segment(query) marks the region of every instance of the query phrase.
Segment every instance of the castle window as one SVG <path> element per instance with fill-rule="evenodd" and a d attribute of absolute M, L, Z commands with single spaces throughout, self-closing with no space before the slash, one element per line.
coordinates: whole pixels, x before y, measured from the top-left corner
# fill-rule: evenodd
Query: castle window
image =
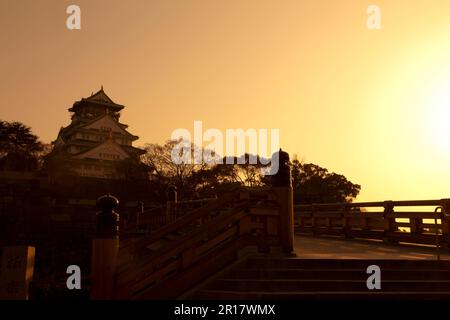
<path fill-rule="evenodd" d="M 120 156 L 118 155 L 106 153 L 99 153 L 99 157 L 105 159 L 116 160 L 120 159 Z"/>

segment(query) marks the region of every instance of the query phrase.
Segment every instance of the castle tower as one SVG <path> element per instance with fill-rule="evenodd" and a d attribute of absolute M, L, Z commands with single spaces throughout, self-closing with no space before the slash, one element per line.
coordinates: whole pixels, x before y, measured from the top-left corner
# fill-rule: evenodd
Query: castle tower
<path fill-rule="evenodd" d="M 120 112 L 125 106 L 113 102 L 106 94 L 102 87 L 98 92 L 88 97 L 75 102 L 68 110 L 72 113 L 70 125 L 61 128 L 57 138 L 53 143 L 55 147 L 48 157 L 50 165 L 49 171 L 55 168 L 59 169 L 63 168 L 73 174 L 90 177 L 116 179 L 124 178 L 124 172 L 119 169 L 122 163 L 140 164 L 139 158 L 145 151 L 132 146 L 132 142 L 139 138 L 127 131 L 127 125 L 119 122 Z"/>

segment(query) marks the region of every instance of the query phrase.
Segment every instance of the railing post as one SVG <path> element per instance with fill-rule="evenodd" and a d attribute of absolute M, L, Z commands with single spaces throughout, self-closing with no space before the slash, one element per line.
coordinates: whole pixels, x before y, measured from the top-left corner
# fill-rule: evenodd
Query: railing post
<path fill-rule="evenodd" d="M 119 204 L 118 199 L 110 195 L 101 196 L 97 201 L 97 205 L 102 210 L 96 214 L 96 234 L 92 246 L 92 265 L 91 276 L 92 282 L 91 299 L 99 300 L 114 299 L 114 277 L 116 268 L 117 258 L 119 247 L 119 216 L 114 210 Z"/>
<path fill-rule="evenodd" d="M 441 223 L 443 235 L 444 239 L 446 236 L 447 242 L 447 247 L 450 248 L 450 199 L 441 199 L 441 205 L 443 209 L 443 211 L 441 215 Z"/>
<path fill-rule="evenodd" d="M 166 224 L 171 222 L 175 220 L 177 207 L 177 190 L 175 186 L 169 186 L 167 189 L 166 194 L 167 198 L 166 207 Z"/>
<path fill-rule="evenodd" d="M 349 234 L 350 230 L 347 215 L 348 210 L 348 206 L 345 204 L 344 203 L 342 210 L 342 229 L 344 234 L 344 238 L 349 238 L 350 236 Z"/>
<path fill-rule="evenodd" d="M 293 191 L 291 179 L 291 170 L 289 158 L 289 154 L 280 149 L 278 155 L 274 154 L 278 159 L 272 157 L 272 161 L 278 161 L 278 172 L 272 176 L 272 181 L 273 189 L 277 197 L 280 208 L 280 240 L 283 251 L 290 254 L 294 254 L 294 214 Z"/>
<path fill-rule="evenodd" d="M 314 203 L 312 204 L 311 205 L 311 217 L 312 235 L 315 236 L 317 235 L 316 229 L 317 231 L 316 224 L 316 218 L 317 208 Z"/>
<path fill-rule="evenodd" d="M 409 218 L 410 222 L 410 231 L 411 235 L 419 235 L 423 233 L 423 219 L 421 218 Z"/>
<path fill-rule="evenodd" d="M 386 243 L 393 243 L 397 242 L 390 238 L 390 236 L 393 231 L 394 226 L 393 225 L 393 221 L 395 224 L 395 218 L 390 217 L 394 212 L 394 206 L 393 201 L 389 200 L 391 201 L 385 201 L 384 204 L 384 210 L 383 217 L 385 220 L 385 227 L 383 241 Z"/>

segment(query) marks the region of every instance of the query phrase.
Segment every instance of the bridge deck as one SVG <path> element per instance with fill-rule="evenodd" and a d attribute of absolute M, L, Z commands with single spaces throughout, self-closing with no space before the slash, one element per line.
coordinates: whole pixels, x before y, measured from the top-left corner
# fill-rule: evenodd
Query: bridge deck
<path fill-rule="evenodd" d="M 420 246 L 403 244 L 385 244 L 380 242 L 359 240 L 349 240 L 327 237 L 321 237 L 303 236 L 295 235 L 294 248 L 298 258 L 317 259 L 408 259 L 435 260 L 437 252 L 435 247 Z M 450 260 L 450 250 L 442 248 L 440 251 L 442 260 Z"/>

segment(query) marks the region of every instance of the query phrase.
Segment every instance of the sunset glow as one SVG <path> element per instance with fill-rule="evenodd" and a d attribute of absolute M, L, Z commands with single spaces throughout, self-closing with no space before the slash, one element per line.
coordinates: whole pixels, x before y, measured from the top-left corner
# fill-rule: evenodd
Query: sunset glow
<path fill-rule="evenodd" d="M 333 1 L 212 1 L 134 1 L 132 7 L 121 1 L 76 1 L 82 11 L 82 28 L 78 32 L 65 29 L 67 1 L 6 1 L 0 3 L 0 36 L 4 44 L 0 60 L 2 96 L 1 116 L 6 120 L 19 120 L 31 126 L 45 143 L 54 140 L 60 127 L 69 123 L 67 109 L 71 103 L 103 86 L 112 99 L 127 106 L 123 114 L 131 128 L 140 138 L 135 144 L 165 142 L 176 128 L 192 129 L 194 120 L 202 120 L 206 128 L 256 128 L 280 128 L 280 146 L 304 161 L 312 162 L 344 175 L 362 187 L 358 200 L 433 198 L 448 197 L 450 149 L 450 69 L 449 65 L 450 3 L 442 0 L 376 1 L 382 11 L 382 29 L 368 30 L 366 24 L 368 2 L 355 0 Z"/>
<path fill-rule="evenodd" d="M 430 100 L 428 104 L 429 107 L 427 111 L 426 124 L 428 127 L 428 132 L 429 138 L 439 150 L 437 151 L 447 155 L 450 154 L 450 126 L 449 122 L 450 116 L 450 82 L 448 82 L 433 95 L 430 96 Z"/>

